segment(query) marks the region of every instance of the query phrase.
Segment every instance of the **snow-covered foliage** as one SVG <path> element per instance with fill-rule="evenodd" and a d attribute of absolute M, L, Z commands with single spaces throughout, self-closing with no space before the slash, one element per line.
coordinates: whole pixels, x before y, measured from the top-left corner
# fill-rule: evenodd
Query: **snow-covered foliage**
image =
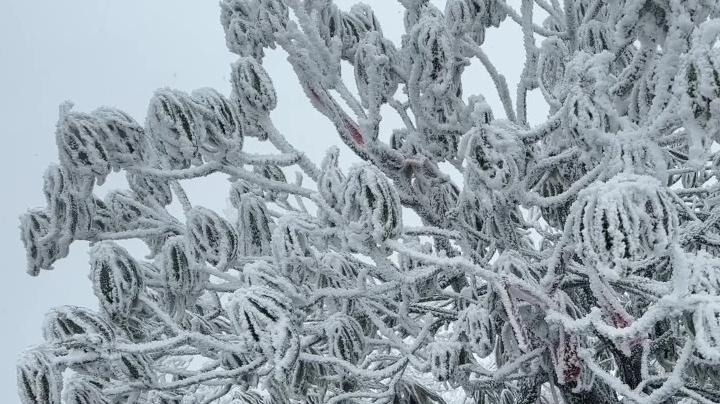
<path fill-rule="evenodd" d="M 27 350 L 18 364 L 18 387 L 23 403 L 361 403 L 434 404 L 456 396 L 474 403 L 720 403 L 720 45 L 720 6 L 713 0 L 523 0 L 518 11 L 502 0 L 448 0 L 443 11 L 426 0 L 399 0 L 405 8 L 403 43 L 387 40 L 371 7 L 361 4 L 343 11 L 330 0 L 222 0 L 221 19 L 229 49 L 240 57 L 232 67 L 232 91 L 158 89 L 150 100 L 144 126 L 122 111 L 103 107 L 87 114 L 62 105 L 56 135 L 60 164 L 49 167 L 44 178 L 45 207 L 30 210 L 20 219 L 30 275 L 37 275 L 67 255 L 74 240 L 90 241 L 90 274 L 100 311 L 68 306 L 53 308 L 45 319 L 43 345 Z M 295 149 L 273 125 L 269 115 L 280 101 L 262 62 L 268 47 L 284 50 L 310 103 L 333 123 L 340 138 L 363 162 L 346 171 L 340 166 L 344 153 L 333 146 L 320 166 Z M 482 51 L 487 32 L 507 23 L 521 26 L 525 63 L 513 103 L 505 78 Z M 216 173 L 228 177 L 233 212 L 223 214 L 191 203 L 182 182 Z M 463 95 L 461 76 L 474 58 L 485 67 L 497 90 L 504 111 L 493 111 L 481 94 Z M 537 89 L 550 107 L 546 122 L 532 128 L 528 123 L 528 92 Z M 93 193 L 111 172 L 125 172 L 129 189 L 111 191 L 102 199 Z M 381 108 L 398 114 L 404 124 L 387 140 L 381 134 Z M 122 243 L 129 238 L 146 242 L 151 255 L 135 258 Z M 274 145 L 276 154 L 252 154 L 247 137 Z M 411 210 L 422 220 L 422 227 L 402 224 Z M 351 77 L 342 77 L 341 61 L 354 67 Z M 352 94 L 343 81 L 355 79 L 359 94 Z M 540 25 L 532 18 L 540 9 L 547 17 Z M 285 177 L 290 167 L 298 169 L 295 182 Z M 182 206 L 185 214 L 171 215 L 171 205 Z"/>

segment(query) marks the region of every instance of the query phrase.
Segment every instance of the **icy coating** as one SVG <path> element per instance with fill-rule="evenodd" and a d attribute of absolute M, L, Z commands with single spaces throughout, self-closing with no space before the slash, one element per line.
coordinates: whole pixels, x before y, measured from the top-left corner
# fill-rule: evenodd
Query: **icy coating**
<path fill-rule="evenodd" d="M 443 11 L 424 0 L 399 0 L 405 8 L 402 44 L 387 40 L 371 7 L 361 3 L 342 11 L 330 0 L 222 0 L 220 15 L 229 50 L 239 55 L 232 67 L 232 94 L 225 95 L 208 88 L 188 92 L 159 88 L 150 101 L 144 125 L 118 109 L 104 107 L 85 114 L 62 104 L 56 134 L 60 164 L 48 167 L 43 181 L 46 207 L 31 209 L 21 217 L 21 236 L 27 250 L 28 274 L 38 275 L 66 255 L 75 240 L 90 241 L 90 274 L 100 311 L 67 305 L 50 310 L 44 321 L 44 344 L 27 350 L 18 363 L 18 390 L 23 404 L 198 403 L 363 403 L 424 404 L 457 403 L 720 403 L 720 4 L 711 0 L 524 0 L 516 11 L 503 0 L 448 0 Z M 331 146 L 323 162 L 313 162 L 293 147 L 273 125 L 270 115 L 279 100 L 262 62 L 268 47 L 284 50 L 310 103 L 333 123 L 340 138 L 363 162 L 344 172 L 341 151 Z M 513 100 L 505 78 L 482 50 L 486 31 L 507 23 L 521 26 L 524 67 Z M 231 216 L 192 204 L 182 182 L 214 174 L 227 176 Z M 464 96 L 460 77 L 474 58 L 487 70 L 500 98 L 506 119 L 498 119 L 482 95 Z M 527 93 L 538 88 L 551 109 L 545 123 L 531 128 L 527 121 Z M 112 171 L 126 173 L 128 189 L 110 191 L 102 200 L 92 192 Z M 388 140 L 379 135 L 383 105 L 403 121 Z M 274 145 L 275 154 L 255 154 L 243 147 L 247 137 Z M 149 257 L 133 257 L 121 243 L 138 238 L 149 246 Z M 358 95 L 343 83 L 341 62 L 352 64 Z M 403 212 L 413 211 L 423 221 L 420 227 L 403 226 Z M 175 201 L 185 213 L 176 218 L 168 208 Z M 533 20 L 534 11 L 549 15 L 540 26 Z"/>

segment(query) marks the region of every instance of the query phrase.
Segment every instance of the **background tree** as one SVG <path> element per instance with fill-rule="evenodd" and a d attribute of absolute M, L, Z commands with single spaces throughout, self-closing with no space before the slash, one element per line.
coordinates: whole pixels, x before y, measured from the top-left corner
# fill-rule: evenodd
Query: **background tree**
<path fill-rule="evenodd" d="M 29 211 L 20 219 L 30 275 L 51 268 L 75 240 L 90 240 L 90 274 L 101 311 L 69 306 L 55 308 L 45 317 L 45 344 L 25 352 L 18 366 L 18 392 L 25 403 L 202 402 L 317 402 L 440 403 L 449 388 L 460 389 L 469 401 L 482 403 L 589 402 L 720 402 L 720 234 L 717 195 L 720 78 L 719 21 L 714 1 L 647 0 L 571 1 L 523 0 L 519 13 L 501 0 L 449 0 L 443 12 L 423 0 L 402 0 L 406 33 L 400 45 L 385 39 L 371 8 L 361 4 L 342 11 L 329 0 L 225 0 L 220 8 L 229 49 L 240 57 L 232 67 L 233 92 L 227 97 L 209 88 L 190 93 L 160 88 L 150 101 L 145 125 L 113 107 L 82 113 L 62 105 L 56 135 L 61 165 L 49 166 L 43 182 L 47 206 Z M 289 144 L 268 118 L 277 102 L 273 85 L 262 64 L 265 48 L 282 47 L 311 103 L 334 124 L 342 141 L 364 161 L 345 172 L 339 168 L 340 151 L 333 147 L 319 166 Z M 505 80 L 482 51 L 485 31 L 508 20 L 523 27 L 525 64 L 513 104 Z M 233 210 L 228 216 L 191 203 L 181 182 L 215 173 L 228 176 Z M 470 58 L 479 58 L 495 84 L 508 120 L 496 119 L 482 95 L 463 96 L 461 78 Z M 551 108 L 546 122 L 532 129 L 527 122 L 527 92 L 539 88 Z M 128 187 L 99 199 L 92 192 L 113 170 L 126 173 Z M 380 137 L 382 106 L 398 113 L 406 127 L 395 128 L 390 139 Z M 141 239 L 151 250 L 149 257 L 135 258 L 119 242 L 126 239 Z M 274 145 L 276 154 L 251 154 L 242 147 L 248 137 Z M 341 64 L 352 64 L 358 94 L 345 87 Z M 407 210 L 417 213 L 424 225 L 412 228 L 401 223 Z M 167 208 L 174 199 L 183 206 L 184 217 L 174 217 Z M 532 18 L 537 6 L 550 15 L 540 26 Z M 285 176 L 291 166 L 299 170 L 292 181 Z"/>

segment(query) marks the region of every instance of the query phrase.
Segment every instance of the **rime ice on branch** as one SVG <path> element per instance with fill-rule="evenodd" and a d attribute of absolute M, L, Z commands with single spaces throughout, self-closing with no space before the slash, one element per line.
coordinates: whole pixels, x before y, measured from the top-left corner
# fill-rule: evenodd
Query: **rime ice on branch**
<path fill-rule="evenodd" d="M 86 114 L 62 104 L 56 132 L 60 164 L 48 166 L 43 184 L 46 206 L 29 210 L 20 220 L 29 273 L 36 276 L 67 255 L 74 240 L 90 241 L 90 275 L 100 311 L 66 305 L 52 309 L 44 319 L 44 343 L 23 353 L 18 364 L 18 390 L 23 403 L 445 403 L 451 393 L 477 403 L 720 403 L 720 46 L 720 7 L 711 0 L 522 0 L 518 10 L 501 0 L 447 0 L 442 11 L 427 0 L 399 0 L 405 10 L 402 43 L 387 40 L 371 6 L 362 3 L 343 10 L 329 0 L 222 0 L 220 17 L 229 50 L 239 56 L 231 68 L 232 91 L 158 89 L 150 100 L 144 125 L 118 109 L 104 107 Z M 331 146 L 323 162 L 313 162 L 291 145 L 269 119 L 279 101 L 262 59 L 268 49 L 282 48 L 311 104 L 334 125 L 346 151 Z M 517 24 L 523 32 L 524 66 L 515 95 L 483 49 L 487 35 L 502 24 Z M 228 179 L 232 218 L 192 203 L 183 181 L 220 173 Z M 475 59 L 487 70 L 503 109 L 494 112 L 481 94 L 464 94 L 461 77 Z M 528 92 L 538 89 L 551 109 L 544 123 L 528 126 Z M 93 193 L 112 171 L 125 173 L 129 189 L 112 190 L 102 199 Z M 150 255 L 136 258 L 121 244 L 131 238 L 147 243 Z M 381 131 L 382 107 L 399 115 L 404 126 Z M 276 154 L 253 154 L 246 136 L 274 145 Z M 364 161 L 346 171 L 337 163 L 352 152 Z M 422 227 L 402 223 L 409 210 L 420 218 Z M 179 218 L 169 212 L 174 200 L 184 209 Z M 352 64 L 352 76 L 343 77 L 341 62 Z M 451 180 L 450 165 L 463 176 L 460 182 Z M 345 85 L 354 78 L 358 95 Z"/>

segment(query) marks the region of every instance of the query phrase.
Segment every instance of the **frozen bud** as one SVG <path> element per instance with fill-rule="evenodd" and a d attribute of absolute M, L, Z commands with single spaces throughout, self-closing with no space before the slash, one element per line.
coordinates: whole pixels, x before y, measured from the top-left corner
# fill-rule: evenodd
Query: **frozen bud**
<path fill-rule="evenodd" d="M 96 343 L 107 344 L 115 340 L 115 334 L 112 328 L 102 317 L 90 310 L 82 307 L 72 306 L 61 306 L 52 309 L 46 314 L 43 326 L 43 335 L 45 340 L 49 342 L 63 342 L 72 340 L 78 337 L 89 338 L 90 340 L 97 339 Z"/>
<path fill-rule="evenodd" d="M 236 290 L 225 307 L 235 332 L 239 335 L 249 335 L 254 341 L 271 345 L 273 335 L 281 324 L 290 321 L 292 313 L 292 303 L 286 295 L 263 286 L 252 286 Z"/>
<path fill-rule="evenodd" d="M 493 0 L 466 0 L 468 7 L 475 17 L 479 17 L 484 16 L 487 11 L 488 6 L 488 2 Z"/>
<path fill-rule="evenodd" d="M 713 365 L 720 363 L 720 306 L 716 303 L 707 302 L 701 304 L 697 307 L 693 316 L 693 322 L 695 337 L 695 343 L 697 351 Z"/>
<path fill-rule="evenodd" d="M 619 13 L 619 17 L 614 28 L 614 37 L 615 43 L 630 43 L 639 38 L 642 38 L 652 44 L 662 44 L 665 40 L 669 27 L 671 15 L 670 9 L 664 4 L 655 2 L 648 3 L 643 6 L 643 3 L 628 2 L 622 4 Z M 677 12 L 682 6 L 678 5 Z"/>
<path fill-rule="evenodd" d="M 361 264 L 348 255 L 335 252 L 329 252 L 322 255 L 320 261 L 320 265 L 318 281 L 318 286 L 322 288 L 348 288 L 356 282 L 361 268 Z"/>
<path fill-rule="evenodd" d="M 627 91 L 631 91 L 628 98 L 628 116 L 634 122 L 638 123 L 644 121 L 649 116 L 649 111 L 655 98 L 656 90 L 656 81 L 661 68 L 659 61 L 660 57 L 656 56 L 655 58 L 644 62 L 644 71 L 635 78 L 633 80 L 632 84 L 626 87 Z"/>
<path fill-rule="evenodd" d="M 539 186 L 539 193 L 544 197 L 553 197 L 559 195 L 568 190 L 570 184 L 557 168 L 553 168 Z M 541 212 L 544 219 L 552 226 L 559 229 L 562 229 L 570 211 L 570 202 L 546 206 L 541 206 Z"/>
<path fill-rule="evenodd" d="M 175 236 L 168 239 L 165 243 L 162 250 L 162 275 L 165 286 L 170 293 L 177 297 L 181 297 L 196 296 L 202 289 L 204 279 L 203 275 L 198 269 L 198 264 L 193 261 L 193 257 L 188 254 L 188 248 L 185 237 L 181 236 Z"/>
<path fill-rule="evenodd" d="M 110 365 L 115 377 L 120 380 L 126 382 L 130 382 L 151 383 L 154 378 L 154 373 L 151 366 L 152 362 L 152 358 L 144 354 L 120 352 L 113 355 L 110 361 Z"/>
<path fill-rule="evenodd" d="M 131 166 L 141 162 L 144 156 L 143 154 L 147 146 L 143 127 L 138 123 L 128 114 L 118 109 L 109 107 L 102 107 L 92 112 L 91 114 L 103 129 L 101 133 L 105 136 L 101 139 L 110 158 L 110 162 L 114 169 Z"/>
<path fill-rule="evenodd" d="M 367 107 L 372 106 L 377 108 L 388 100 L 396 92 L 398 85 L 398 78 L 394 70 L 393 64 L 397 61 L 398 56 L 394 45 L 389 41 L 383 38 L 379 32 L 370 32 L 361 39 L 354 55 L 355 79 L 363 106 Z"/>
<path fill-rule="evenodd" d="M 565 75 L 566 65 L 569 52 L 564 41 L 553 37 L 544 40 L 540 48 L 536 76 L 538 80 L 539 87 L 546 100 L 552 104 L 553 102 L 557 103 L 562 96 L 563 87 L 561 83 Z"/>
<path fill-rule="evenodd" d="M 275 34 L 277 31 L 285 29 L 289 20 L 289 10 L 283 0 L 258 0 L 258 24 L 261 31 L 268 46 L 274 49 Z"/>
<path fill-rule="evenodd" d="M 62 167 L 54 164 L 49 166 L 45 173 L 43 188 L 47 205 L 47 211 L 50 216 L 51 228 L 61 243 L 70 243 L 74 238 L 87 236 L 91 229 L 94 204 L 90 203 L 89 193 L 81 193 L 74 185 L 72 179 Z"/>
<path fill-rule="evenodd" d="M 605 182 L 596 182 L 579 193 L 578 200 L 572 205 L 571 224 L 572 237 L 579 243 L 578 253 L 586 263 L 616 264 L 622 266 L 638 264 L 646 260 L 667 255 L 669 247 L 677 240 L 678 219 L 672 198 L 656 178 L 631 174 L 620 174 Z"/>
<path fill-rule="evenodd" d="M 494 119 L 494 115 L 490 106 L 482 95 L 471 95 L 468 99 L 468 109 L 469 115 L 474 125 L 478 126 L 491 123 Z"/>
<path fill-rule="evenodd" d="M 345 314 L 335 313 L 324 322 L 324 329 L 328 342 L 329 353 L 335 357 L 351 363 L 356 364 L 365 357 L 366 352 L 365 337 L 363 330 L 359 323 L 353 318 Z"/>
<path fill-rule="evenodd" d="M 262 395 L 257 392 L 253 390 L 244 390 L 242 391 L 238 391 L 234 393 L 233 398 L 234 402 L 241 404 L 266 404 L 266 400 Z"/>
<path fill-rule="evenodd" d="M 486 27 L 499 27 L 500 23 L 507 17 L 507 12 L 505 8 L 504 0 L 467 0 L 468 4 L 476 19 L 477 19 Z"/>
<path fill-rule="evenodd" d="M 266 256 L 271 255 L 272 234 L 270 228 L 271 219 L 267 212 L 265 204 L 260 198 L 253 194 L 248 193 L 244 193 L 237 199 L 238 218 L 237 229 L 238 227 L 239 244 L 238 253 L 242 256 Z"/>
<path fill-rule="evenodd" d="M 328 150 L 322 163 L 322 167 L 320 177 L 318 181 L 318 190 L 328 204 L 335 209 L 339 211 L 341 208 L 343 189 L 343 185 L 345 181 L 345 176 L 338 166 L 339 154 L 339 148 L 333 147 Z"/>
<path fill-rule="evenodd" d="M 73 172 L 86 177 L 95 178 L 99 184 L 103 183 L 105 178 L 110 171 L 110 158 L 107 151 L 102 142 L 104 137 L 103 128 L 95 118 L 87 114 L 69 111 L 73 104 L 63 104 L 61 108 L 60 116 L 56 131 L 56 138 L 61 164 Z"/>
<path fill-rule="evenodd" d="M 316 270 L 316 288 L 328 288 L 342 290 L 353 289 L 358 283 L 358 279 L 363 271 L 367 269 L 363 263 L 355 259 L 349 254 L 343 254 L 331 251 L 327 253 L 322 254 Z M 323 300 L 331 311 L 340 311 L 341 308 L 345 307 L 351 310 L 354 305 L 354 299 L 349 300 L 341 293 L 336 294 L 330 293 Z"/>
<path fill-rule="evenodd" d="M 702 35 L 697 35 L 693 42 L 693 46 L 690 51 L 681 78 L 680 87 L 683 91 L 683 101 L 692 119 L 704 128 L 713 117 L 717 118 L 720 109 L 717 101 L 720 96 L 720 51 L 712 45 L 702 42 Z M 716 129 L 718 124 L 714 123 Z"/>
<path fill-rule="evenodd" d="M 343 28 L 342 13 L 337 6 L 330 1 L 320 0 L 322 1 L 316 1 L 306 2 L 306 7 L 314 8 L 313 12 L 317 12 L 318 31 L 321 37 L 325 42 L 327 46 L 331 46 L 333 37 L 341 40 Z"/>
<path fill-rule="evenodd" d="M 102 311 L 107 314 L 109 318 L 120 323 L 125 323 L 132 314 L 133 309 L 138 305 L 138 298 L 144 283 L 137 263 L 125 249 L 113 242 L 104 241 L 94 245 L 90 251 L 91 278 L 95 295 L 97 296 Z"/>
<path fill-rule="evenodd" d="M 451 33 L 456 36 L 468 35 L 475 44 L 480 45 L 484 44 L 486 25 L 484 20 L 485 12 L 485 7 L 484 0 L 455 0 L 446 2 L 445 16 L 447 25 Z"/>
<path fill-rule="evenodd" d="M 245 0 L 224 0 L 220 3 L 221 9 L 220 20 L 225 32 L 226 44 L 230 51 L 239 55 L 260 58 L 264 56 L 264 52 L 263 48 L 271 45 L 266 42 L 264 37 L 257 24 L 258 13 L 254 6 L 253 2 L 249 2 Z"/>
<path fill-rule="evenodd" d="M 446 23 L 450 33 L 456 36 L 462 36 L 469 31 L 473 22 L 474 15 L 468 2 L 463 0 L 448 0 L 445 5 L 445 12 L 444 12 Z"/>
<path fill-rule="evenodd" d="M 291 377 L 290 384 L 292 392 L 299 396 L 307 397 L 316 392 L 315 386 L 322 386 L 324 378 L 334 370 L 329 365 L 313 361 L 309 361 L 300 359 Z M 313 354 L 318 354 L 312 347 L 308 347 L 307 352 Z"/>
<path fill-rule="evenodd" d="M 201 163 L 198 147 L 198 132 L 196 112 L 198 107 L 189 95 L 179 90 L 164 88 L 156 91 L 150 101 L 146 121 L 146 129 L 159 153 L 165 158 L 172 168 L 186 168 L 193 164 Z"/>
<path fill-rule="evenodd" d="M 618 166 L 605 171 L 608 173 L 614 173 L 625 172 L 653 176 L 664 182 L 669 179 L 666 170 L 669 164 L 683 164 L 687 162 L 687 143 L 683 140 L 683 145 L 677 148 L 670 145 L 666 148 L 660 146 L 646 135 L 633 131 L 623 131 L 615 134 L 616 144 L 606 148 L 607 152 L 615 155 L 619 155 L 617 160 Z M 705 180 L 705 169 L 690 173 L 685 180 L 701 180 L 701 185 Z M 669 184 L 673 183 L 678 179 L 675 177 Z"/>
<path fill-rule="evenodd" d="M 472 192 L 463 192 L 460 196 L 458 207 L 458 217 L 462 226 L 465 230 L 464 234 L 467 247 L 476 252 L 482 252 L 489 245 L 489 232 L 493 222 L 491 211 L 491 207 L 488 202 L 480 199 L 476 193 Z"/>
<path fill-rule="evenodd" d="M 406 129 L 397 129 L 392 132 L 390 143 L 391 149 L 397 150 L 406 155 L 413 155 L 422 154 L 422 146 L 415 131 L 410 131 Z"/>
<path fill-rule="evenodd" d="M 93 233 L 102 233 L 115 231 L 115 219 L 109 207 L 100 198 L 93 197 L 92 199 L 93 209 L 92 207 L 93 214 L 91 226 Z"/>
<path fill-rule="evenodd" d="M 141 201 L 151 204 L 155 204 L 163 207 L 169 205 L 172 201 L 172 192 L 170 186 L 169 181 L 155 176 L 134 171 L 128 171 L 126 176 L 130 190 L 134 192 Z"/>
<path fill-rule="evenodd" d="M 361 21 L 351 14 L 343 12 L 341 12 L 341 25 L 342 27 L 340 36 L 342 45 L 341 52 L 341 57 L 346 60 L 352 61 L 354 58 L 358 44 L 367 33 L 364 26 Z"/>
<path fill-rule="evenodd" d="M 472 304 L 461 312 L 455 324 L 454 328 L 456 331 L 457 340 L 468 344 L 470 349 L 475 353 L 481 357 L 486 357 L 491 354 L 494 348 L 497 331 L 489 312 L 486 308 Z"/>
<path fill-rule="evenodd" d="M 210 88 L 203 88 L 192 92 L 191 96 L 196 103 L 205 108 L 198 108 L 199 146 L 204 157 L 208 160 L 218 160 L 227 159 L 231 161 L 236 158 L 242 148 L 243 143 L 242 130 L 236 119 L 235 114 L 229 100 L 217 91 Z"/>
<path fill-rule="evenodd" d="M 213 211 L 209 209 L 201 207 L 195 207 L 187 214 L 187 238 L 191 249 L 196 256 L 221 270 L 227 270 L 230 264 L 236 256 L 238 249 L 238 234 L 234 227 L 226 220 Z"/>
<path fill-rule="evenodd" d="M 569 130 L 569 134 L 574 141 L 582 141 L 585 136 L 593 131 L 599 130 L 605 132 L 610 132 L 614 131 L 610 118 L 607 113 L 603 110 L 604 106 L 598 104 L 596 99 L 591 95 L 580 92 L 577 92 L 570 95 L 566 100 L 566 105 L 570 105 L 567 110 L 569 111 L 565 119 L 564 126 Z"/>
<path fill-rule="evenodd" d="M 54 230 L 51 225 L 51 219 L 49 214 L 45 210 L 39 209 L 34 209 L 29 211 L 20 217 L 20 226 L 22 242 L 26 250 L 27 268 L 27 272 L 31 275 L 38 275 L 41 270 L 51 270 L 54 262 L 68 255 L 71 240 L 66 238 L 61 239 L 51 234 Z"/>
<path fill-rule="evenodd" d="M 275 379 L 284 380 L 288 380 L 298 361 L 301 349 L 300 344 L 300 337 L 296 331 L 292 328 L 292 324 L 284 323 L 272 334 L 272 343 Z"/>
<path fill-rule="evenodd" d="M 367 5 L 362 3 L 353 5 L 349 13 L 340 12 L 342 26 L 341 35 L 342 47 L 341 54 L 343 58 L 352 62 L 355 58 L 357 47 L 360 42 L 371 32 L 375 32 L 382 37 L 379 23 L 374 14 L 372 8 Z"/>
<path fill-rule="evenodd" d="M 290 391 L 289 387 L 285 382 L 273 377 L 268 382 L 265 387 L 269 397 L 267 401 L 268 403 L 277 404 L 292 404 L 290 397 Z"/>
<path fill-rule="evenodd" d="M 138 195 L 131 192 L 123 191 L 111 191 L 106 196 L 104 202 L 112 216 L 114 228 L 119 231 L 133 230 L 152 227 L 157 225 L 160 221 L 154 210 L 148 208 L 140 201 Z"/>
<path fill-rule="evenodd" d="M 397 191 L 388 178 L 374 166 L 369 164 L 355 165 L 351 170 L 345 184 L 344 196 L 342 213 L 345 218 L 350 221 L 350 227 L 357 237 L 363 238 L 366 242 L 368 237 L 378 243 L 397 237 L 400 233 L 402 225 L 400 201 Z"/>
<path fill-rule="evenodd" d="M 399 0 L 406 8 L 406 10 L 403 19 L 404 27 L 406 32 L 411 32 L 416 25 L 420 22 L 422 18 L 431 17 L 437 17 L 441 18 L 442 14 L 440 10 L 427 0 Z"/>
<path fill-rule="evenodd" d="M 571 141 L 577 141 L 587 138 L 589 133 L 606 132 L 616 132 L 618 125 L 614 117 L 616 110 L 604 103 L 602 98 L 598 97 L 594 88 L 605 85 L 603 81 L 608 79 L 604 76 L 609 75 L 610 54 L 605 52 L 598 55 L 590 55 L 584 52 L 578 52 L 568 64 L 565 73 L 565 83 L 560 87 L 565 94 L 560 94 L 564 99 L 563 103 L 566 113 L 563 117 L 563 129 L 569 136 Z M 654 100 L 645 100 L 649 103 L 654 103 Z"/>
<path fill-rule="evenodd" d="M 43 177 L 43 191 L 47 205 L 52 204 L 54 199 L 61 197 L 70 190 L 71 186 L 70 181 L 63 169 L 59 165 L 51 164 L 46 170 Z"/>
<path fill-rule="evenodd" d="M 275 267 L 269 263 L 264 261 L 256 261 L 243 267 L 243 273 L 245 277 L 246 284 L 252 286 L 265 286 L 271 288 L 272 290 L 279 291 L 292 298 L 299 296 L 297 287 L 302 285 L 293 282 L 286 277 L 279 275 Z"/>
<path fill-rule="evenodd" d="M 231 205 L 236 208 L 239 208 L 241 201 L 242 196 L 247 193 L 252 193 L 261 195 L 261 190 L 256 186 L 246 181 L 241 179 L 237 179 L 232 182 L 229 198 Z"/>
<path fill-rule="evenodd" d="M 61 403 L 61 394 L 63 387 L 62 371 L 53 363 L 53 359 L 50 354 L 39 349 L 34 349 L 23 354 L 20 359 L 17 365 L 17 381 L 18 393 L 23 404 L 57 404 Z"/>
<path fill-rule="evenodd" d="M 253 166 L 253 172 L 267 179 L 277 182 L 286 183 L 287 181 L 285 175 L 279 166 L 268 164 L 266 165 Z M 273 201 L 278 200 L 284 201 L 287 200 L 288 194 L 284 192 L 271 189 L 263 189 L 263 193 L 266 199 Z"/>
<path fill-rule="evenodd" d="M 275 90 L 268 74 L 259 62 L 253 58 L 245 57 L 241 57 L 233 64 L 232 73 L 233 96 L 240 104 L 241 108 L 250 108 L 267 113 L 275 108 L 277 103 Z"/>
<path fill-rule="evenodd" d="M 586 23 L 583 23 L 578 31 L 579 47 L 588 53 L 593 54 L 600 53 L 606 50 L 612 50 L 613 42 L 612 34 L 608 28 L 608 24 L 597 20 L 591 20 Z"/>
<path fill-rule="evenodd" d="M 379 21 L 376 17 L 374 13 L 373 9 L 370 5 L 363 3 L 356 3 L 351 6 L 349 14 L 358 20 L 362 24 L 362 28 L 367 32 L 375 32 L 382 33 Z"/>
<path fill-rule="evenodd" d="M 97 379 L 86 376 L 74 375 L 66 384 L 63 390 L 63 403 L 70 404 L 109 404 L 110 402 L 109 398 L 104 395 L 103 391 L 104 383 Z"/>
<path fill-rule="evenodd" d="M 71 243 L 75 238 L 86 237 L 91 229 L 94 204 L 88 198 L 77 193 L 70 184 L 70 180 L 61 167 L 56 165 L 51 165 L 45 173 L 43 189 L 47 203 L 47 211 L 49 215 L 51 228 L 60 243 Z"/>
<path fill-rule="evenodd" d="M 525 165 L 525 150 L 517 135 L 519 129 L 509 122 L 499 121 L 493 121 L 491 124 L 473 128 L 466 135 L 466 158 L 467 164 L 466 179 L 474 183 L 480 182 L 489 189 L 496 190 L 502 190 L 516 183 L 524 171 Z"/>
<path fill-rule="evenodd" d="M 279 219 L 278 223 L 272 233 L 272 251 L 273 257 L 276 263 L 282 270 L 285 275 L 296 281 L 301 281 L 306 276 L 307 266 L 306 258 L 312 257 L 313 253 L 311 249 L 310 236 L 310 232 L 316 228 L 316 224 L 300 216 L 287 215 Z"/>
<path fill-rule="evenodd" d="M 437 83 L 439 84 L 445 82 L 454 60 L 452 45 L 443 19 L 439 17 L 426 17 L 423 21 L 424 23 L 416 25 L 410 35 L 410 43 L 411 48 L 406 50 L 418 54 L 410 59 L 414 60 L 414 69 L 419 69 L 420 74 L 417 77 L 417 85 L 426 85 Z"/>
<path fill-rule="evenodd" d="M 517 402 L 516 397 L 512 390 L 506 388 L 501 391 L 499 403 L 497 404 L 513 404 Z"/>
<path fill-rule="evenodd" d="M 430 366 L 431 372 L 437 381 L 445 381 L 450 380 L 455 373 L 459 364 L 460 350 L 461 348 L 459 344 L 448 341 L 436 341 L 428 345 Z"/>
<path fill-rule="evenodd" d="M 428 204 L 435 216 L 442 221 L 449 220 L 451 211 L 456 207 L 459 197 L 459 188 L 447 178 L 416 176 L 413 181 L 413 187 L 418 191 L 418 195 L 425 195 L 428 199 Z"/>
<path fill-rule="evenodd" d="M 464 131 L 459 125 L 449 124 L 448 122 L 457 120 L 456 112 L 450 104 L 442 101 L 439 105 L 434 103 L 424 105 L 420 113 L 424 114 L 422 118 L 418 119 L 419 136 L 423 143 L 424 148 L 432 157 L 438 161 L 453 160 L 457 158 L 458 152 L 459 141 Z M 437 105 L 437 109 L 431 108 Z M 435 101 L 441 101 L 436 98 Z"/>
<path fill-rule="evenodd" d="M 550 15 L 545 18 L 542 23 L 542 27 L 548 30 L 552 31 L 561 32 L 564 27 L 564 22 L 562 22 L 555 16 Z"/>
<path fill-rule="evenodd" d="M 504 0 L 489 0 L 488 9 L 489 22 L 489 26 L 498 27 L 504 21 L 507 16 L 507 6 Z"/>
<path fill-rule="evenodd" d="M 285 175 L 280 167 L 276 165 L 267 164 L 263 165 L 254 166 L 253 172 L 258 174 L 268 179 L 279 182 L 287 182 Z"/>

